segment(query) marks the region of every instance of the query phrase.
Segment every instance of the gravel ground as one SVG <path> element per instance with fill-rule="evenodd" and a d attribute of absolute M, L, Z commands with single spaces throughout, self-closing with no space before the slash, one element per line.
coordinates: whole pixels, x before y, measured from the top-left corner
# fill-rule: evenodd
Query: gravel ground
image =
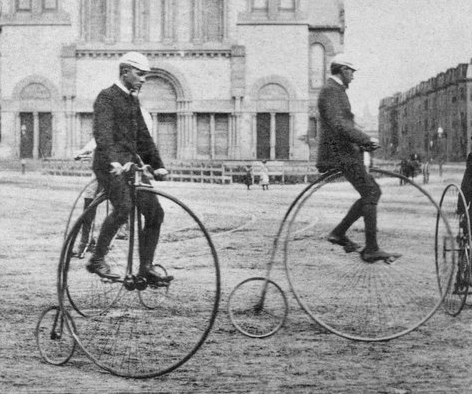
<path fill-rule="evenodd" d="M 34 329 L 40 313 L 47 306 L 57 304 L 56 273 L 65 222 L 73 201 L 87 180 L 83 178 L 53 177 L 30 173 L 24 175 L 4 171 L 0 174 L 1 218 L 0 262 L 2 269 L 0 316 L 1 320 L 0 339 L 2 354 L 0 361 L 0 391 L 4 393 L 90 393 L 103 392 L 126 393 L 157 392 L 186 393 L 472 393 L 472 332 L 471 307 L 467 305 L 459 316 L 452 318 L 440 308 L 432 318 L 412 333 L 388 342 L 373 343 L 355 342 L 341 338 L 322 329 L 303 312 L 290 291 L 279 255 L 271 277 L 286 293 L 290 308 L 286 325 L 275 335 L 266 339 L 250 339 L 236 332 L 225 309 L 229 294 L 236 284 L 249 277 L 264 275 L 274 237 L 281 219 L 290 203 L 306 185 L 271 185 L 270 191 L 263 191 L 255 184 L 249 192 L 244 185 L 216 185 L 162 182 L 159 187 L 187 203 L 214 231 L 212 238 L 218 251 L 222 277 L 222 291 L 219 315 L 209 337 L 197 353 L 185 364 L 170 374 L 157 378 L 139 380 L 116 377 L 97 367 L 79 351 L 65 366 L 52 366 L 42 360 L 36 347 Z M 441 180 L 434 173 L 427 189 L 437 201 L 448 182 L 459 182 L 462 174 L 458 171 L 447 173 Z M 402 219 L 402 209 L 393 206 L 384 212 L 392 217 L 383 219 L 392 223 Z M 343 196 L 334 191 L 327 204 Z M 404 236 L 405 248 L 413 247 L 409 238 Z M 403 223 L 400 233 L 415 223 Z M 408 193 L 408 189 L 398 187 L 398 194 Z"/>

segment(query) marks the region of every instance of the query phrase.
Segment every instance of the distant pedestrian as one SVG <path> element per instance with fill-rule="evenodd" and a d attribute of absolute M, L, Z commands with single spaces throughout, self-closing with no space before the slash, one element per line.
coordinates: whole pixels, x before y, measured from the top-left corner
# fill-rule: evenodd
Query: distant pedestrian
<path fill-rule="evenodd" d="M 263 160 L 260 174 L 260 183 L 262 187 L 263 190 L 268 190 L 269 182 L 269 171 L 266 164 L 268 162 L 265 160 Z"/>
<path fill-rule="evenodd" d="M 22 171 L 21 169 L 23 175 L 25 174 L 26 170 L 26 161 L 23 157 L 21 160 L 21 167 Z"/>
<path fill-rule="evenodd" d="M 423 184 L 427 184 L 429 183 L 430 169 L 430 159 L 426 160 L 422 167 L 423 183 Z"/>
<path fill-rule="evenodd" d="M 247 187 L 247 190 L 250 190 L 250 187 L 253 183 L 253 171 L 251 166 L 250 165 L 246 165 L 245 168 L 245 183 Z"/>

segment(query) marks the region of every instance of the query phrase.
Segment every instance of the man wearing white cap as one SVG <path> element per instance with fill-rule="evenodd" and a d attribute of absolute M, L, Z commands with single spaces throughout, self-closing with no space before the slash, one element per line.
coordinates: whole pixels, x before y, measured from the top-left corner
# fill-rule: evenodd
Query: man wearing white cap
<path fill-rule="evenodd" d="M 363 158 L 363 151 L 371 151 L 378 148 L 378 142 L 356 127 L 349 100 L 346 91 L 352 79 L 356 68 L 352 61 L 344 54 L 338 54 L 333 59 L 330 70 L 332 74 L 321 90 L 318 101 L 320 120 L 320 137 L 317 166 L 320 171 L 324 172 L 330 169 L 338 169 L 359 193 L 361 197 L 355 202 L 341 222 L 328 236 L 328 241 L 344 247 L 346 252 L 352 252 L 360 249 L 360 245 L 347 238 L 346 233 L 353 223 L 361 217 L 364 217 L 366 246 L 361 252 L 362 259 L 370 264 L 378 260 L 391 261 L 401 256 L 399 254 L 386 252 L 380 249 L 377 243 L 377 204 L 381 195 L 381 190 L 373 177 L 365 168 Z"/>
<path fill-rule="evenodd" d="M 128 52 L 121 57 L 119 63 L 119 80 L 112 86 L 100 92 L 94 104 L 94 115 L 93 130 L 96 146 L 93 167 L 98 183 L 107 193 L 113 209 L 103 223 L 95 248 L 94 253 L 87 265 L 87 270 L 102 277 L 115 280 L 120 278 L 104 260 L 111 241 L 121 226 L 127 222 L 129 213 L 132 208 L 131 192 L 127 182 L 126 171 L 130 169 L 128 163 L 139 164 L 139 160 L 152 167 L 155 176 L 161 176 L 167 173 L 156 146 L 151 137 L 137 99 L 137 94 L 146 80 L 146 75 L 150 70 L 148 59 L 142 54 L 135 52 Z M 152 263 L 164 214 L 157 197 L 150 193 L 146 193 L 137 200 L 138 207 L 145 217 L 145 226 L 143 230 L 143 243 L 140 248 L 140 273 L 151 282 L 167 282 L 174 279 L 170 276 L 162 277 L 152 269 Z"/>

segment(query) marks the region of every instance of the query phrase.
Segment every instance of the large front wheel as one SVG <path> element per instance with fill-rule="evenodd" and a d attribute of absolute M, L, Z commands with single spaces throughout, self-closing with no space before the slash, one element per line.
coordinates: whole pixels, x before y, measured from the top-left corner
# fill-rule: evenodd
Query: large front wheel
<path fill-rule="evenodd" d="M 120 286 L 120 293 L 107 308 L 93 314 L 81 313 L 78 306 L 73 317 L 77 329 L 74 333 L 74 339 L 91 360 L 104 369 L 116 375 L 137 378 L 146 378 L 162 375 L 175 369 L 192 357 L 206 339 L 216 318 L 220 295 L 220 275 L 217 254 L 207 231 L 197 216 L 183 203 L 169 195 L 154 189 L 137 187 L 138 200 L 146 193 L 159 200 L 165 214 L 153 263 L 157 271 L 175 277 L 168 287 L 162 287 L 136 281 L 136 287 L 109 283 L 103 285 Z M 132 227 L 137 229 L 134 238 L 134 250 L 117 255 L 117 267 L 126 267 L 129 255 L 132 259 L 130 277 L 136 279 L 140 263 L 138 250 L 140 235 L 139 224 L 142 218 Z M 62 280 L 61 302 L 63 306 L 67 301 L 67 291 L 69 280 L 74 273 L 65 268 Z M 92 281 L 97 280 L 96 275 L 87 273 L 83 266 L 78 269 Z M 66 257 L 71 246 L 66 244 L 64 254 Z M 95 218 L 96 226 L 100 224 Z M 129 248 L 132 243 L 126 242 Z"/>
<path fill-rule="evenodd" d="M 370 169 L 382 189 L 382 196 L 377 207 L 377 239 L 382 249 L 399 253 L 403 256 L 391 264 L 381 261 L 370 264 L 363 261 L 358 252 L 346 253 L 342 247 L 328 242 L 326 237 L 342 219 L 359 196 L 340 172 L 329 172 L 315 182 L 299 201 L 289 222 L 284 248 L 285 265 L 290 284 L 299 304 L 315 322 L 335 334 L 350 339 L 364 341 L 383 341 L 392 339 L 411 332 L 429 319 L 442 303 L 445 293 L 438 292 L 435 252 L 434 228 L 438 218 L 444 229 L 444 237 L 450 240 L 452 236 L 449 226 L 436 203 L 426 191 L 408 179 L 398 174 L 378 169 Z M 348 236 L 357 243 L 364 245 L 364 223 L 361 217 L 348 232 Z M 452 261 L 443 266 L 439 273 L 441 282 L 447 288 L 451 280 L 453 265 Z M 406 186 L 399 186 L 399 178 Z"/>

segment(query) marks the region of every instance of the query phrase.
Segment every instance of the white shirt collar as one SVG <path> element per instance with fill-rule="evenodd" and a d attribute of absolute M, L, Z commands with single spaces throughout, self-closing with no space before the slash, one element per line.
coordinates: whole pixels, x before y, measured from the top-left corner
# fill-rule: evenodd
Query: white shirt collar
<path fill-rule="evenodd" d="M 328 77 L 330 78 L 342 86 L 345 87 L 345 86 L 341 79 L 338 77 L 334 75 L 332 75 Z"/>
<path fill-rule="evenodd" d="M 130 93 L 129 89 L 126 88 L 121 81 L 122 80 L 118 80 L 115 82 L 115 86 L 116 85 L 121 89 L 127 94 L 129 95 Z"/>

